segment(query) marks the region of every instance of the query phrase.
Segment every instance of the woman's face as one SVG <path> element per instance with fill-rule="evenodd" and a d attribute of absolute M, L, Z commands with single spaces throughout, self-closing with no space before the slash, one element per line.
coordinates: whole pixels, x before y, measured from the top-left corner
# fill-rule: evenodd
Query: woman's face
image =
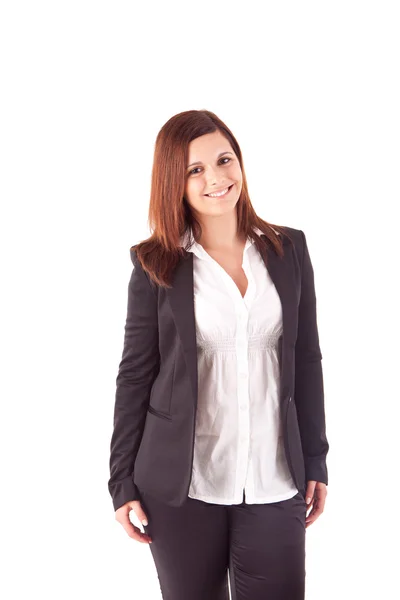
<path fill-rule="evenodd" d="M 240 195 L 242 186 L 242 174 L 239 162 L 229 142 L 220 132 L 216 131 L 199 137 L 189 143 L 189 154 L 187 164 L 185 190 L 185 197 L 192 210 L 200 215 L 219 215 L 232 211 L 235 207 Z M 210 197 L 208 194 L 225 190 L 228 186 L 230 188 L 228 192 L 221 196 Z"/>

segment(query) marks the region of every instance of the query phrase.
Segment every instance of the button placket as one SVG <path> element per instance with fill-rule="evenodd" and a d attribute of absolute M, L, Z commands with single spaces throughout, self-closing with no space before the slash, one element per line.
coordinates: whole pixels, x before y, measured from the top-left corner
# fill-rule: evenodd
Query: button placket
<path fill-rule="evenodd" d="M 250 432 L 249 431 L 249 388 L 248 379 L 249 375 L 248 352 L 248 309 L 241 295 L 236 304 L 236 343 L 237 365 L 237 390 L 239 439 L 238 444 L 237 469 L 237 476 L 236 483 L 237 489 L 243 490 L 247 476 Z"/>

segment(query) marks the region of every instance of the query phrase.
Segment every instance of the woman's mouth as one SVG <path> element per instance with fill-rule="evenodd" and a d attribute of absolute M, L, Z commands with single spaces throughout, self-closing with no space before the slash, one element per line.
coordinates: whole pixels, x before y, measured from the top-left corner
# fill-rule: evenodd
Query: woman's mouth
<path fill-rule="evenodd" d="M 226 196 L 230 191 L 232 188 L 234 184 L 232 184 L 220 192 L 211 194 L 204 194 L 207 196 L 213 198 L 222 198 Z"/>

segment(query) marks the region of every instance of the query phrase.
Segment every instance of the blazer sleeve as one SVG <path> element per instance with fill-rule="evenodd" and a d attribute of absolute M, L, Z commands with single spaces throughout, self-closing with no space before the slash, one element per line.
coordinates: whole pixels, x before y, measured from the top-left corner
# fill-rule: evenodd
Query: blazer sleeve
<path fill-rule="evenodd" d="M 313 480 L 328 484 L 328 475 L 326 461 L 329 446 L 326 435 L 322 357 L 319 341 L 316 300 L 314 281 L 314 273 L 307 245 L 305 234 L 301 231 L 303 245 L 302 252 L 303 256 L 302 261 L 301 292 L 298 317 L 298 333 L 295 348 L 295 400 L 304 459 L 306 481 Z"/>
<path fill-rule="evenodd" d="M 116 380 L 116 388 L 114 414 L 114 424 L 110 447 L 110 478 L 108 482 L 108 488 L 112 498 L 114 511 L 129 501 L 140 499 L 138 489 L 133 480 L 135 459 L 139 448 L 144 428 L 152 385 L 159 370 L 160 359 L 158 341 L 158 317 L 156 292 L 151 286 L 148 276 L 141 266 L 132 248 L 130 257 L 134 265 L 128 287 L 128 299 L 123 350 Z"/>

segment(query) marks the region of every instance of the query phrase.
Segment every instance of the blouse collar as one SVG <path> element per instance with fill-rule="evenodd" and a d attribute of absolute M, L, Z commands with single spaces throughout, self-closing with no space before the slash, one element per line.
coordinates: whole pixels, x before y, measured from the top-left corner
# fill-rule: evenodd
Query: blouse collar
<path fill-rule="evenodd" d="M 196 241 L 193 236 L 193 231 L 190 227 L 187 233 L 181 237 L 180 244 L 184 248 L 190 240 L 191 247 L 187 251 L 191 252 L 200 258 L 208 260 L 211 259 L 210 255 L 204 250 L 203 246 Z M 254 242 L 254 240 L 248 237 L 244 248 L 244 253 Z M 264 233 L 257 227 L 253 227 L 253 231 L 259 236 Z M 272 228 L 278 236 L 281 233 Z"/>

